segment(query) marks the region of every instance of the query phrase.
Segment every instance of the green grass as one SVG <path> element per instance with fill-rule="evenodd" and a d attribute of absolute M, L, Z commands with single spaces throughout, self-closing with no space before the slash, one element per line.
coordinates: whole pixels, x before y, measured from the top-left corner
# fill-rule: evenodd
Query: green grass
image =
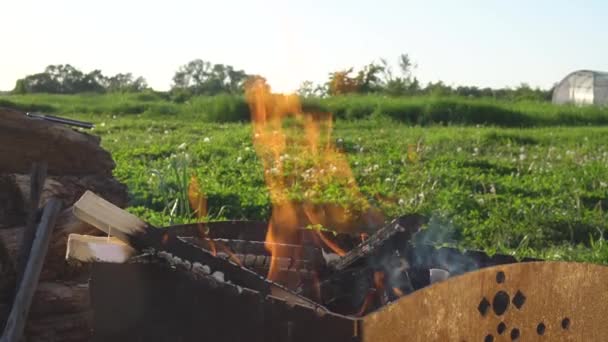
<path fill-rule="evenodd" d="M 452 243 L 493 252 L 503 252 L 557 259 L 587 260 L 608 263 L 608 250 L 603 241 L 603 235 L 608 227 L 606 209 L 608 205 L 608 148 L 605 143 L 608 127 L 510 129 L 490 127 L 415 127 L 384 120 L 365 120 L 356 122 L 339 122 L 333 137 L 342 139 L 348 159 L 363 194 L 389 217 L 417 211 L 433 217 L 442 228 L 437 243 Z M 251 127 L 247 124 L 213 124 L 175 118 L 160 120 L 143 118 L 100 116 L 77 116 L 98 123 L 94 133 L 102 136 L 103 145 L 112 152 L 118 164 L 114 174 L 129 186 L 133 211 L 158 224 L 168 224 L 167 202 L 159 188 L 158 175 L 153 176 L 152 170 L 158 170 L 170 183 L 176 158 L 188 158 L 187 167 L 197 173 L 203 190 L 208 197 L 210 217 L 216 218 L 267 219 L 270 213 L 269 198 L 264 184 L 262 168 L 251 143 Z M 318 197 L 328 202 L 340 202 L 340 193 L 328 187 Z M 418 146 L 416 158 L 407 158 L 408 145 Z"/>
<path fill-rule="evenodd" d="M 461 97 L 446 97 L 424 96 L 394 98 L 385 96 L 368 95 L 364 96 L 345 96 L 322 99 L 307 99 L 302 102 L 305 110 L 331 112 L 339 119 L 354 119 L 387 117 L 400 122 L 425 126 L 438 124 L 443 125 L 461 125 L 480 124 L 507 127 L 538 127 L 568 125 L 584 126 L 589 125 L 608 125 L 608 107 L 594 107 L 558 106 L 543 102 L 515 102 L 491 99 L 473 99 Z M 163 118 L 175 116 L 186 117 L 207 122 L 243 122 L 249 119 L 248 106 L 242 96 L 221 95 L 210 97 L 204 96 L 192 98 L 182 103 L 172 102 L 168 94 L 157 92 L 144 92 L 146 93 L 63 95 L 37 94 L 0 96 L 0 106 L 18 107 L 24 110 L 41 111 L 63 115 L 86 114 L 97 115 L 106 114 L 119 115 L 141 115 L 153 118 Z"/>
<path fill-rule="evenodd" d="M 431 216 L 438 233 L 431 237 L 433 243 L 445 243 L 497 252 L 557 259 L 608 263 L 608 249 L 604 237 L 608 224 L 606 210 L 608 206 L 608 126 L 599 125 L 606 116 L 604 110 L 597 108 L 556 107 L 549 104 L 505 103 L 499 105 L 516 109 L 534 120 L 539 127 L 521 128 L 478 125 L 410 125 L 396 114 L 369 114 L 370 119 L 337 121 L 332 139 L 339 139 L 363 195 L 389 218 L 415 211 Z M 55 106 L 55 112 L 96 123 L 93 133 L 101 136 L 103 146 L 111 151 L 117 163 L 114 175 L 129 186 L 131 211 L 158 225 L 190 220 L 182 215 L 172 215 L 173 200 L 183 190 L 184 174 L 195 172 L 208 199 L 210 218 L 267 219 L 270 213 L 269 197 L 264 183 L 262 166 L 252 146 L 251 127 L 248 123 L 211 123 L 211 113 L 247 111 L 232 98 L 196 98 L 186 104 L 174 104 L 163 99 L 135 100 L 138 95 L 110 96 L 40 96 L 7 98 L 15 103 Z M 336 109 L 338 117 L 359 117 L 340 112 L 340 107 L 356 108 L 374 100 L 382 108 L 397 108 L 402 104 L 425 105 L 423 99 L 387 99 L 369 98 L 337 98 L 325 100 L 321 105 Z M 108 112 L 81 111 L 77 108 L 102 108 L 144 102 L 157 106 L 175 106 L 177 114 L 152 113 L 150 108 L 136 115 Z M 344 192 L 331 184 L 315 193 L 315 201 L 338 203 L 344 200 Z M 436 99 L 485 106 L 494 100 Z M 300 154 L 291 154 L 294 165 L 308 163 Z M 591 119 L 584 123 L 584 113 L 590 113 Z M 492 117 L 491 109 L 479 114 Z M 289 194 L 295 198 L 303 194 L 293 191 Z M 435 106 L 432 99 L 427 99 L 429 108 Z M 571 118 L 559 111 L 570 111 Z"/>

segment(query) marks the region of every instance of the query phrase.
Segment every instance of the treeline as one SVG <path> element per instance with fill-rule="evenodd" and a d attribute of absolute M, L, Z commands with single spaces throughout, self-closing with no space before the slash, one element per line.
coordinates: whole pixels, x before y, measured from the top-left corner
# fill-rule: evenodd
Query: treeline
<path fill-rule="evenodd" d="M 407 54 L 401 54 L 395 67 L 385 59 L 370 63 L 356 70 L 352 68 L 330 72 L 326 81 L 320 84 L 304 81 L 297 92 L 305 98 L 323 98 L 342 95 L 365 94 L 383 95 L 392 97 L 426 95 L 447 96 L 459 96 L 477 98 L 493 98 L 507 100 L 522 100 L 547 101 L 551 99 L 552 89 L 546 90 L 531 87 L 523 82 L 519 87 L 495 89 L 472 86 L 450 86 L 440 81 L 424 85 L 412 74 L 416 66 Z M 143 77 L 135 77 L 131 73 L 119 74 L 107 78 L 99 69 L 85 73 L 68 64 L 64 65 L 50 65 L 41 73 L 27 76 L 17 81 L 13 94 L 40 93 L 63 94 L 119 92 L 139 92 L 151 90 Z M 178 68 L 173 77 L 169 97 L 176 102 L 182 102 L 194 96 L 201 95 L 242 94 L 247 82 L 253 78 L 263 78 L 262 76 L 249 74 L 230 65 L 218 64 L 196 59 Z"/>
<path fill-rule="evenodd" d="M 448 96 L 458 96 L 478 98 L 490 98 L 521 101 L 522 100 L 547 101 L 551 100 L 552 89 L 546 90 L 531 87 L 525 82 L 515 88 L 503 88 L 499 89 L 481 88 L 474 86 L 451 86 L 441 82 L 430 82 L 424 86 L 412 75 L 416 65 L 411 60 L 408 54 L 401 54 L 397 61 L 397 68 L 393 67 L 386 59 L 382 59 L 378 62 L 373 62 L 362 67 L 357 71 L 353 68 L 337 71 L 330 73 L 327 83 L 316 85 L 308 81 L 303 83 L 299 91 L 300 95 L 307 97 L 322 97 L 352 94 L 373 94 L 393 96 L 410 96 L 425 95 Z"/>
<path fill-rule="evenodd" d="M 139 92 L 148 89 L 147 81 L 142 77 L 135 77 L 130 73 L 120 73 L 113 76 L 106 76 L 99 70 L 95 70 L 85 73 L 68 64 L 47 66 L 43 72 L 27 76 L 22 79 L 17 80 L 13 93 L 18 94 L 40 93 L 63 94 L 118 92 Z"/>

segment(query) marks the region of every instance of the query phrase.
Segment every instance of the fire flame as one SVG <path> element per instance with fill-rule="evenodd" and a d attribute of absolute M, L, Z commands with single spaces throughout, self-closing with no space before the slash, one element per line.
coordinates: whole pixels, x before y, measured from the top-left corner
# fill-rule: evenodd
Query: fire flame
<path fill-rule="evenodd" d="M 194 173 L 190 179 L 188 187 L 188 199 L 190 206 L 197 218 L 201 219 L 207 216 L 207 199 L 201 191 L 200 185 L 198 179 Z"/>
<path fill-rule="evenodd" d="M 272 205 L 272 213 L 266 238 L 266 247 L 272 256 L 268 279 L 278 280 L 279 272 L 276 262 L 277 257 L 294 257 L 280 244 L 298 242 L 298 229 L 313 225 L 331 229 L 338 232 L 353 233 L 357 227 L 375 225 L 382 222 L 382 218 L 378 211 L 374 210 L 360 192 L 346 158 L 332 143 L 331 136 L 333 125 L 330 113 L 304 113 L 299 98 L 295 95 L 283 95 L 270 93 L 270 88 L 262 79 L 255 79 L 248 84 L 246 94 L 252 117 L 254 148 L 263 165 L 265 182 L 268 188 Z M 319 230 L 318 235 L 325 246 L 342 255 L 346 252 Z M 320 196 L 327 190 L 340 192 L 340 203 L 325 203 Z"/>

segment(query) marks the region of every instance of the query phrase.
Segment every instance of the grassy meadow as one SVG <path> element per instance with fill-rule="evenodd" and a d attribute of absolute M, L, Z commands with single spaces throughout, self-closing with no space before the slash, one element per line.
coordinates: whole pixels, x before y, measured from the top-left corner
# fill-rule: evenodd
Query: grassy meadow
<path fill-rule="evenodd" d="M 332 137 L 344 152 L 363 195 L 388 217 L 417 212 L 431 216 L 431 225 L 438 233 L 433 235 L 433 242 L 525 256 L 608 263 L 608 247 L 604 238 L 608 225 L 608 109 L 572 107 L 530 102 L 505 102 L 489 99 L 419 97 L 409 98 L 388 98 L 377 95 L 306 100 L 303 105 L 310 110 L 330 110 L 337 119 Z M 157 93 L 116 95 L 42 95 L 0 96 L 0 105 L 46 112 L 94 122 L 96 126 L 92 133 L 102 137 L 102 145 L 112 153 L 117 165 L 115 176 L 129 186 L 131 211 L 158 225 L 192 220 L 186 208 L 174 202 L 182 195 L 190 174 L 195 173 L 208 200 L 208 219 L 267 219 L 270 213 L 269 197 L 264 181 L 262 166 L 254 149 L 247 105 L 241 97 L 224 96 L 195 98 L 179 103 Z M 315 194 L 316 201 L 340 203 L 345 200 L 340 191 L 330 184 Z M 289 156 L 295 165 L 300 164 L 298 154 Z"/>

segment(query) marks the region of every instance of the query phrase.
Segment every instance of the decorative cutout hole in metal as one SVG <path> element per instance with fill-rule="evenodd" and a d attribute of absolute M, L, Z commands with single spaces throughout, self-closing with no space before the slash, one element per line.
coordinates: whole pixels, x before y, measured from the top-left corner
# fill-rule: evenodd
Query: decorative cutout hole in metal
<path fill-rule="evenodd" d="M 498 271 L 496 275 L 496 282 L 500 284 L 504 283 L 504 282 L 506 278 L 505 273 L 502 271 Z"/>
<path fill-rule="evenodd" d="M 500 336 L 501 335 L 505 332 L 506 328 L 506 324 L 503 322 L 501 322 L 497 327 L 497 332 Z"/>
<path fill-rule="evenodd" d="M 561 325 L 564 330 L 568 330 L 570 326 L 571 323 L 569 318 L 567 317 L 562 320 Z"/>
<path fill-rule="evenodd" d="M 538 335 L 544 335 L 546 328 L 546 327 L 543 322 L 540 322 L 537 326 L 536 332 L 537 330 Z"/>
<path fill-rule="evenodd" d="M 494 339 L 493 335 L 490 334 L 488 335 L 484 338 L 484 342 L 493 342 L 494 340 Z"/>
<path fill-rule="evenodd" d="M 519 329 L 515 328 L 511 330 L 511 332 L 510 336 L 512 341 L 518 340 L 520 336 L 520 332 Z"/>
<path fill-rule="evenodd" d="M 504 291 L 500 291 L 495 294 L 492 304 L 492 307 L 496 315 L 500 316 L 501 315 L 507 310 L 510 302 L 510 298 L 508 294 Z"/>
<path fill-rule="evenodd" d="M 519 290 L 518 290 L 513 299 L 513 303 L 517 309 L 521 309 L 521 308 L 524 304 L 526 300 L 526 298 L 524 294 Z"/>
<path fill-rule="evenodd" d="M 486 316 L 487 313 L 489 308 L 490 308 L 490 304 L 488 300 L 484 297 L 481 301 L 478 306 L 478 310 L 482 316 Z"/>

